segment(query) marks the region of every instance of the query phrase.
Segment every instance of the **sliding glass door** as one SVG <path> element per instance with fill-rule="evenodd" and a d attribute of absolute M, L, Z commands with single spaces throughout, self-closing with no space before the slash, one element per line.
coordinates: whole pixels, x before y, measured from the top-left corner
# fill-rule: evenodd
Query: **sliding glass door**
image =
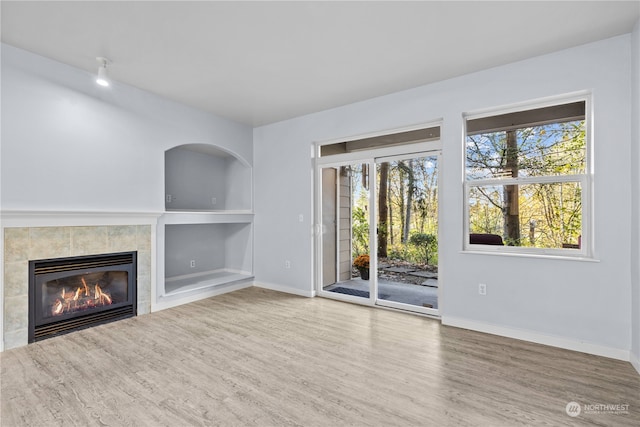
<path fill-rule="evenodd" d="M 376 204 L 377 240 L 376 250 L 377 260 L 377 304 L 427 313 L 435 313 L 438 307 L 438 154 L 389 157 L 376 159 L 376 176 L 377 188 L 375 200 Z"/>
<path fill-rule="evenodd" d="M 318 272 L 321 284 L 320 295 L 357 302 L 381 305 L 430 314 L 438 314 L 438 152 L 364 158 L 375 151 L 363 153 L 361 160 L 324 165 L 318 168 L 320 216 Z"/>
<path fill-rule="evenodd" d="M 371 299 L 371 287 L 369 261 L 370 257 L 370 237 L 371 229 L 369 172 L 371 167 L 367 161 L 340 165 L 322 167 L 320 171 L 321 181 L 321 245 L 322 249 L 321 276 L 322 290 L 350 298 Z"/>

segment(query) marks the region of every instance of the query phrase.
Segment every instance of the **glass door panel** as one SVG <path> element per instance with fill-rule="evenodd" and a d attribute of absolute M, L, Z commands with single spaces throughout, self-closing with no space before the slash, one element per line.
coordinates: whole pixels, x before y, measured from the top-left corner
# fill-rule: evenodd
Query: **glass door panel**
<path fill-rule="evenodd" d="M 377 304 L 430 313 L 435 313 L 438 307 L 438 156 L 429 155 L 421 157 L 402 157 L 377 159 L 376 164 L 377 246 Z"/>
<path fill-rule="evenodd" d="M 364 162 L 339 166 L 321 167 L 321 221 L 322 227 L 321 242 L 322 266 L 321 270 L 323 291 L 344 295 L 345 298 L 370 298 L 371 287 L 369 266 L 370 244 L 370 216 L 369 163 Z"/>

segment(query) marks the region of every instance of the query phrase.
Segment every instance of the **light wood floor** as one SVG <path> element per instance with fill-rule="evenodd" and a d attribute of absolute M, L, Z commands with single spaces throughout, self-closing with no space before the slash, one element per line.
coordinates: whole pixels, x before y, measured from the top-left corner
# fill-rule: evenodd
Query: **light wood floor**
<path fill-rule="evenodd" d="M 228 426 L 493 426 L 552 425 L 640 426 L 640 377 L 628 363 L 444 326 L 428 318 L 318 298 L 310 299 L 254 288 L 249 289 L 51 339 L 1 353 L 1 426 L 186 426 L 197 425 Z M 593 413 L 570 418 L 564 410 L 571 400 L 583 404 L 628 404 L 629 414 Z"/>

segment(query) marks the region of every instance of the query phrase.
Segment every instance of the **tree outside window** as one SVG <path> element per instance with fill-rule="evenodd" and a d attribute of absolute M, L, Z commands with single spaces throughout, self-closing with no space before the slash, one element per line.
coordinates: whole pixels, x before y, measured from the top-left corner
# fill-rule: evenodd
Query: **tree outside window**
<path fill-rule="evenodd" d="M 499 234 L 507 246 L 553 249 L 581 249 L 584 226 L 583 221 L 584 196 L 587 172 L 587 146 L 585 116 L 585 101 L 576 103 L 467 120 L 466 155 L 466 181 L 468 232 L 476 234 Z"/>

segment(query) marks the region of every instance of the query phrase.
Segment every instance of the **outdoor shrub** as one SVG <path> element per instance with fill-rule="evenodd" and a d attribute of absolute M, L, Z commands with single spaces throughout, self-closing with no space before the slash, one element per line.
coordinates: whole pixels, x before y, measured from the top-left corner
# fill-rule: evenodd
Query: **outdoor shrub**
<path fill-rule="evenodd" d="M 418 233 L 412 233 L 409 239 L 409 242 L 415 249 L 417 251 L 421 261 L 428 265 L 432 257 L 437 251 L 437 238 L 434 234 Z"/>

